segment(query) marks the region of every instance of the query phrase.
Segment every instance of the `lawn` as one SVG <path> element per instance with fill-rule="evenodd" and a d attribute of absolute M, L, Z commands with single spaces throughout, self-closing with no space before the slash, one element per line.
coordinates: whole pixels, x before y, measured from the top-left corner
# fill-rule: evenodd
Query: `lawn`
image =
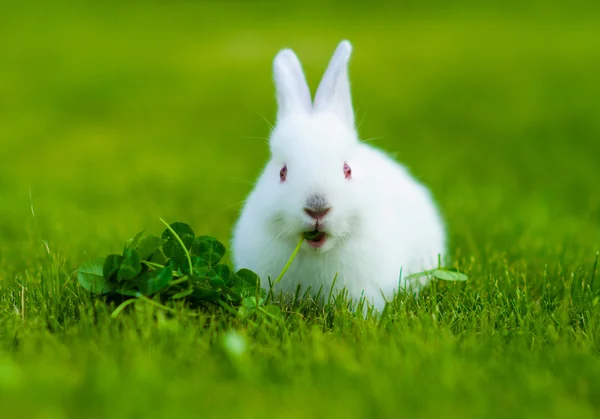
<path fill-rule="evenodd" d="M 352 1 L 340 11 L 335 3 L 284 3 L 232 4 L 176 2 L 11 5 L 0 16 L 0 375 L 0 414 L 3 418 L 300 417 L 597 417 L 600 413 L 600 266 L 596 267 L 600 245 L 600 30 L 597 5 L 575 2 L 562 8 L 508 2 L 502 6 L 481 8 L 470 2 L 364 6 Z M 252 323 L 220 311 L 195 312 L 179 305 L 174 315 L 140 301 L 113 319 L 114 306 L 90 297 L 77 283 L 75 271 L 82 262 L 122 250 L 123 242 L 143 229 L 158 235 L 164 228 L 159 219 L 188 222 L 198 234 L 213 235 L 227 244 L 241 204 L 269 155 L 265 140 L 276 111 L 270 65 L 279 48 L 293 47 L 302 61 L 313 91 L 336 44 L 345 37 L 354 44 L 350 73 L 360 135 L 393 154 L 432 189 L 448 224 L 452 261 L 471 277 L 467 283 L 438 282 L 416 299 L 399 295 L 381 317 L 355 315 L 340 301 L 321 308 L 306 302 L 285 307 L 282 322 L 259 317 Z"/>

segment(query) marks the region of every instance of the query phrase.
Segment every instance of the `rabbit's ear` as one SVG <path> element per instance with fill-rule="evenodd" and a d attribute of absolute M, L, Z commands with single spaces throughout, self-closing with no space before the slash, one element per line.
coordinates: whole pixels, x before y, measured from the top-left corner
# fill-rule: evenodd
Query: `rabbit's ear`
<path fill-rule="evenodd" d="M 278 108 L 277 120 L 279 120 L 295 112 L 310 112 L 312 106 L 310 93 L 302 67 L 295 53 L 289 49 L 284 49 L 279 52 L 274 59 L 273 68 L 273 74 L 275 83 Z"/>
<path fill-rule="evenodd" d="M 348 62 L 350 58 L 352 50 L 352 46 L 349 41 L 343 40 L 338 46 L 321 81 L 316 93 L 314 103 L 314 111 L 326 110 L 334 113 L 350 126 L 354 127 L 354 113 L 353 109 L 348 76 Z"/>

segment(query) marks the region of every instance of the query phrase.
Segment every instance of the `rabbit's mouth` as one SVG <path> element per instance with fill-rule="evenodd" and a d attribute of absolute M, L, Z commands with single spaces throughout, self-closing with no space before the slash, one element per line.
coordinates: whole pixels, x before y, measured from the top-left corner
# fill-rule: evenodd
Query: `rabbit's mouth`
<path fill-rule="evenodd" d="M 324 232 L 316 229 L 315 230 L 304 232 L 303 236 L 308 245 L 316 249 L 322 247 L 325 243 L 328 235 Z"/>

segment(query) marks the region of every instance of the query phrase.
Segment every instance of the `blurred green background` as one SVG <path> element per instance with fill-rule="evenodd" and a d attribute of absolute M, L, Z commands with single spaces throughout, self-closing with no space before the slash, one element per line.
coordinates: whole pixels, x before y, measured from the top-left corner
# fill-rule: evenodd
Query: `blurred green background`
<path fill-rule="evenodd" d="M 338 41 L 349 38 L 355 48 L 349 69 L 360 135 L 393 154 L 431 188 L 447 219 L 453 255 L 471 274 L 466 302 L 476 312 L 493 276 L 511 293 L 511 274 L 534 311 L 550 283 L 591 267 L 600 244 L 600 9 L 599 2 L 395 2 L 271 2 L 113 1 L 109 2 L 41 2 L 2 4 L 0 14 L 0 298 L 5 320 L 0 319 L 0 386 L 17 412 L 35 412 L 45 418 L 110 411 L 113 401 L 122 417 L 133 417 L 136 406 L 157 403 L 168 413 L 173 406 L 201 405 L 213 412 L 241 409 L 252 398 L 255 414 L 281 397 L 287 410 L 300 417 L 303 407 L 318 413 L 322 405 L 301 398 L 344 397 L 347 414 L 378 412 L 383 416 L 403 405 L 407 411 L 448 415 L 490 413 L 499 397 L 515 411 L 562 415 L 597 411 L 598 377 L 597 339 L 591 331 L 569 334 L 572 338 L 531 360 L 527 350 L 537 341 L 520 341 L 514 313 L 507 312 L 506 324 L 494 323 L 507 309 L 491 297 L 470 328 L 467 311 L 460 326 L 434 324 L 428 310 L 406 314 L 395 335 L 357 327 L 358 334 L 315 332 L 309 319 L 284 339 L 277 330 L 255 346 L 256 387 L 248 390 L 246 402 L 236 396 L 239 386 L 219 365 L 210 345 L 215 335 L 190 322 L 156 322 L 152 313 L 138 330 L 133 316 L 119 323 L 87 314 L 83 322 L 63 317 L 78 311 L 69 304 L 81 302 L 73 284 L 59 282 L 85 260 L 120 251 L 124 241 L 142 229 L 162 232 L 158 218 L 190 223 L 198 234 L 213 234 L 226 243 L 243 200 L 268 157 L 266 138 L 276 110 L 270 65 L 279 48 L 290 47 L 300 56 L 313 92 Z M 62 258 L 65 272 L 50 272 L 63 300 L 44 303 L 45 242 L 53 256 Z M 535 326 L 555 337 L 559 325 L 537 313 Z M 19 311 L 20 291 L 27 288 L 27 315 Z M 47 325 L 66 325 L 62 333 L 49 334 Z M 28 405 L 29 390 L 41 398 L 38 405 Z M 15 348 L 17 330 L 25 343 Z M 346 393 L 347 380 L 353 380 L 353 392 Z M 161 386 L 171 379 L 170 393 Z M 363 360 L 363 370 L 350 361 Z"/>
<path fill-rule="evenodd" d="M 360 135 L 394 154 L 432 189 L 448 220 L 454 249 L 481 256 L 487 248 L 521 255 L 524 248 L 552 248 L 573 240 L 591 257 L 600 233 L 599 159 L 600 35 L 595 3 L 571 3 L 558 7 L 545 3 L 508 2 L 483 8 L 475 2 L 386 2 L 151 2 L 65 3 L 6 5 L 0 19 L 1 58 L 0 73 L 0 204 L 1 270 L 20 262 L 43 236 L 54 250 L 66 255 L 76 263 L 119 246 L 123 239 L 143 228 L 159 227 L 157 217 L 188 222 L 199 231 L 227 240 L 240 205 L 269 154 L 265 142 L 275 110 L 271 71 L 272 57 L 283 47 L 292 47 L 301 59 L 313 92 L 337 43 L 346 37 L 355 45 L 350 70 Z M 39 232 L 35 227 L 30 209 L 30 192 L 37 217 Z"/>

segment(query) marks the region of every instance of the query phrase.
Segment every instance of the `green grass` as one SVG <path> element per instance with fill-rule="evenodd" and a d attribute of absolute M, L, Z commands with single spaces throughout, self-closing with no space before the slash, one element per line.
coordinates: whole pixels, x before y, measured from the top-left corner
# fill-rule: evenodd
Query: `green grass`
<path fill-rule="evenodd" d="M 479 9 L 471 4 L 364 8 L 353 2 L 338 14 L 333 3 L 322 6 L 261 3 L 258 7 L 154 3 L 98 6 L 12 7 L 0 16 L 0 317 L 0 407 L 5 418 L 260 417 L 597 417 L 600 413 L 600 266 L 593 270 L 600 244 L 600 59 L 598 13 L 594 4 L 552 10 L 546 4 Z M 264 140 L 275 111 L 270 62 L 279 48 L 290 45 L 299 54 L 313 90 L 337 42 L 346 37 L 354 43 L 351 78 L 360 134 L 393 153 L 433 190 L 449 226 L 452 256 L 472 279 L 467 283 L 439 283 L 415 300 L 400 295 L 380 319 L 354 317 L 340 300 L 322 309 L 305 302 L 284 308 L 286 319 L 280 323 L 265 319 L 252 323 L 213 311 L 195 317 L 178 305 L 174 317 L 142 302 L 113 320 L 110 306 L 88 297 L 77 284 L 73 272 L 83 261 L 122 250 L 122 243 L 143 228 L 157 235 L 164 228 L 158 219 L 189 222 L 197 233 L 212 235 L 227 243 L 241 203 L 269 154 Z M 244 341 L 244 352 L 237 356 L 227 337 Z"/>

